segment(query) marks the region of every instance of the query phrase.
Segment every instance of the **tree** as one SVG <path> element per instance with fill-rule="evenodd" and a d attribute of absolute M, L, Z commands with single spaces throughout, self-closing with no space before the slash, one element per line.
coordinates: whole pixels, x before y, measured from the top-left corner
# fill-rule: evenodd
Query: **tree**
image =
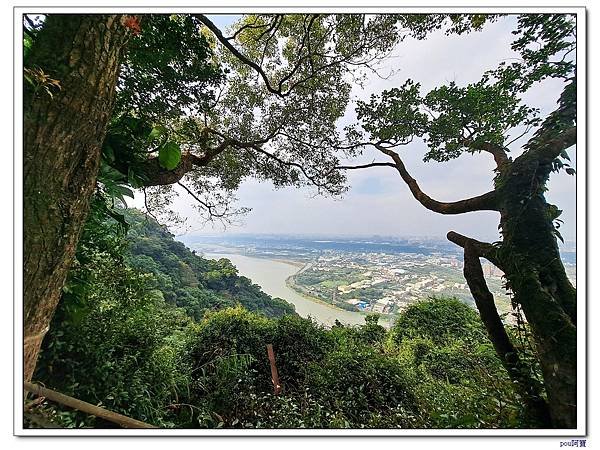
<path fill-rule="evenodd" d="M 419 84 L 409 80 L 403 85 L 374 96 L 367 102 L 358 102 L 357 113 L 362 127 L 349 130 L 350 141 L 375 148 L 390 160 L 358 166 L 344 166 L 344 170 L 387 165 L 396 170 L 416 200 L 429 210 L 442 214 L 461 214 L 474 211 L 497 211 L 500 215 L 501 242 L 483 243 L 450 230 L 447 238 L 464 249 L 464 274 L 484 324 L 501 360 L 518 387 L 532 414 L 545 423 L 548 411 L 553 427 L 575 428 L 577 424 L 576 291 L 564 271 L 557 242 L 560 210 L 545 200 L 546 183 L 551 173 L 563 169 L 574 175 L 566 150 L 576 144 L 576 81 L 575 66 L 571 54 L 577 48 L 574 17 L 566 15 L 526 15 L 520 17 L 512 48 L 521 54 L 522 60 L 486 73 L 479 82 L 461 88 L 454 83 L 437 88 L 422 97 Z M 410 143 L 415 138 L 422 138 L 429 147 L 424 160 L 445 161 L 458 157 L 462 152 L 491 154 L 496 164 L 493 190 L 482 195 L 454 202 L 440 202 L 427 195 L 408 171 L 396 148 Z M 507 334 L 484 278 L 480 262 L 482 256 L 504 272 L 507 288 L 512 295 L 513 306 L 522 311 L 534 335 L 547 398 L 547 403 Z M 557 109 L 541 121 L 536 110 L 521 103 L 522 96 L 533 84 L 549 77 L 565 80 Z M 537 128 L 518 156 L 510 158 L 508 146 L 512 143 L 508 135 L 518 127 L 526 133 Z"/>
<path fill-rule="evenodd" d="M 365 67 L 383 56 L 400 38 L 392 32 L 398 18 L 394 16 L 336 15 L 250 15 L 240 20 L 233 35 L 226 38 L 205 15 L 50 15 L 37 22 L 24 15 L 24 129 L 24 378 L 31 379 L 39 349 L 57 304 L 95 190 L 102 195 L 121 199 L 135 188 L 150 188 L 149 203 L 153 207 L 169 198 L 170 185 L 179 183 L 211 218 L 228 216 L 229 198 L 244 176 L 272 179 L 276 185 L 301 184 L 299 173 L 329 192 L 339 192 L 343 176 L 334 172 L 317 181 L 321 165 L 335 160 L 326 152 L 318 153 L 299 143 L 298 134 L 334 135 L 335 120 L 341 116 L 348 101 L 349 82 L 343 78 L 355 67 Z M 287 146 L 290 159 L 281 151 L 267 151 L 265 144 Z M 220 86 L 226 71 L 231 71 L 228 82 Z M 217 40 L 225 50 L 216 50 Z"/>
<path fill-rule="evenodd" d="M 499 355 L 535 415 L 542 416 L 545 405 L 510 344 L 480 272 L 479 257 L 485 257 L 505 272 L 508 286 L 536 336 L 553 425 L 573 428 L 576 414 L 575 291 L 567 279 L 558 252 L 554 223 L 559 209 L 547 204 L 542 194 L 550 171 L 566 167 L 564 150 L 575 143 L 575 70 L 567 55 L 574 50 L 574 27 L 567 15 L 523 15 L 514 48 L 522 53 L 523 61 L 486 74 L 480 82 L 464 88 L 449 84 L 422 97 L 418 85 L 411 81 L 357 106 L 362 129 L 350 129 L 344 139 L 335 125 L 348 106 L 351 83 L 358 83 L 395 45 L 409 35 L 422 40 L 432 30 L 445 27 L 453 34 L 476 30 L 495 17 L 476 15 L 246 15 L 225 35 L 204 15 L 92 16 L 48 16 L 41 27 L 27 24 L 27 40 L 25 110 L 24 208 L 25 212 L 25 378 L 30 377 L 41 341 L 59 297 L 94 188 L 103 195 L 121 198 L 136 187 L 145 190 L 149 212 L 165 210 L 175 183 L 195 200 L 206 218 L 229 218 L 231 197 L 246 176 L 270 180 L 277 186 L 313 185 L 320 192 L 336 195 L 344 192 L 345 170 L 377 166 L 393 166 L 422 205 L 445 215 L 487 209 L 500 212 L 503 240 L 493 246 L 450 232 L 448 238 L 465 248 L 465 274 Z M 462 151 L 491 153 L 498 165 L 493 192 L 453 203 L 438 202 L 426 195 L 410 175 L 395 148 L 422 137 L 432 148 L 426 158 L 441 161 L 458 156 Z M 549 76 L 568 79 L 559 108 L 540 125 L 532 109 L 520 104 L 519 97 L 530 85 Z M 520 156 L 512 160 L 507 156 L 505 132 L 519 124 L 539 128 Z M 361 166 L 340 165 L 340 159 L 355 156 L 370 145 L 391 159 Z M 544 44 L 536 50 L 529 44 L 538 41 Z M 156 89 L 155 95 L 147 96 L 148 88 Z"/>
<path fill-rule="evenodd" d="M 132 31 L 122 24 L 123 17 L 118 15 L 87 16 L 83 15 L 58 15 L 48 17 L 25 58 L 24 119 L 24 262 L 23 271 L 24 293 L 24 376 L 27 381 L 31 378 L 41 343 L 55 309 L 73 257 L 95 186 L 100 159 L 100 149 L 115 100 L 115 89 L 122 50 Z"/>
<path fill-rule="evenodd" d="M 210 61 L 211 52 L 206 40 L 187 17 L 158 15 L 144 17 L 115 15 L 49 15 L 42 19 L 24 16 L 25 49 L 24 62 L 24 200 L 24 255 L 24 342 L 25 380 L 31 379 L 38 351 L 60 296 L 94 192 L 105 197 L 119 198 L 132 193 L 128 186 L 140 186 L 133 169 L 120 174 L 109 166 L 118 156 L 130 163 L 141 160 L 138 151 L 122 154 L 122 149 L 136 144 L 148 124 L 134 113 L 142 104 L 148 110 L 161 111 L 160 118 L 171 117 L 193 103 L 206 103 L 215 96 L 210 88 L 223 77 L 217 65 Z M 122 222 L 122 217 L 113 211 L 105 211 Z M 142 33 L 142 19 L 148 33 Z"/>

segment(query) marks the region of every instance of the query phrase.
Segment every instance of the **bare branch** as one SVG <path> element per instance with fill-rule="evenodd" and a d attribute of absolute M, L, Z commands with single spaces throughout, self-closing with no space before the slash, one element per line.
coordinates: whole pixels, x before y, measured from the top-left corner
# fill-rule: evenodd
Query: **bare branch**
<path fill-rule="evenodd" d="M 447 234 L 447 239 L 464 249 L 468 246 L 472 252 L 476 252 L 477 256 L 486 258 L 495 265 L 503 270 L 503 265 L 497 256 L 497 249 L 493 244 L 482 242 L 460 234 L 450 230 Z"/>
<path fill-rule="evenodd" d="M 441 202 L 433 199 L 423 192 L 420 188 L 416 180 L 410 176 L 402 160 L 398 154 L 390 149 L 377 144 L 373 144 L 376 148 L 393 159 L 396 168 L 404 182 L 406 183 L 414 197 L 416 199 L 429 210 L 442 214 L 460 214 L 468 212 L 488 210 L 494 211 L 498 211 L 497 198 L 494 190 L 479 196 L 453 202 Z"/>
<path fill-rule="evenodd" d="M 151 217 L 158 223 L 159 223 L 159 221 L 157 217 L 152 213 L 150 208 L 148 204 L 147 193 L 145 188 L 142 188 L 142 190 L 144 197 L 144 204 L 146 211 L 147 214 Z"/>
<path fill-rule="evenodd" d="M 511 140 L 509 142 L 505 143 L 505 147 L 507 147 L 521 138 L 531 131 L 531 130 L 533 127 L 532 125 L 528 125 L 522 133 Z"/>
<path fill-rule="evenodd" d="M 396 165 L 392 163 L 386 162 L 373 162 L 367 164 L 351 166 L 336 166 L 335 169 L 340 170 L 351 170 L 368 168 L 373 167 L 389 167 L 396 168 Z"/>
<path fill-rule="evenodd" d="M 176 183 L 181 187 L 200 204 L 207 210 L 211 218 L 224 218 L 227 214 L 227 210 L 220 212 L 215 212 L 215 206 L 205 202 L 202 200 L 186 186 L 180 182 Z"/>

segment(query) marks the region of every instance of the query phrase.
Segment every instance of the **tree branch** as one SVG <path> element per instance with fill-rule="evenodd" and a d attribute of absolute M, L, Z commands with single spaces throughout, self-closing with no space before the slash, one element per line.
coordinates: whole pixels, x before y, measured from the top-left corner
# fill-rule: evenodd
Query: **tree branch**
<path fill-rule="evenodd" d="M 318 180 L 316 176 L 310 175 L 302 165 L 298 163 L 291 161 L 286 161 L 273 154 L 268 152 L 257 145 L 255 145 L 250 147 L 257 152 L 266 156 L 269 158 L 274 160 L 280 164 L 290 167 L 294 167 L 300 170 L 309 181 L 314 185 L 319 188 L 328 189 L 326 182 L 322 182 Z"/>
<path fill-rule="evenodd" d="M 42 397 L 65 406 L 116 424 L 124 428 L 136 429 L 149 428 L 159 428 L 155 426 L 145 423 L 106 409 L 60 393 L 33 383 L 25 381 L 23 385 L 25 391 L 30 392 L 38 397 Z"/>
<path fill-rule="evenodd" d="M 373 162 L 367 164 L 351 166 L 336 166 L 335 169 L 340 170 L 352 170 L 368 168 L 373 167 L 389 167 L 396 168 L 396 165 L 392 163 L 386 162 Z"/>
<path fill-rule="evenodd" d="M 404 182 L 406 183 L 414 197 L 425 207 L 430 210 L 442 214 L 460 214 L 468 212 L 488 210 L 494 211 L 498 211 L 497 200 L 495 191 L 491 191 L 479 196 L 453 202 L 440 202 L 431 198 L 421 190 L 416 180 L 410 176 L 402 160 L 398 154 L 390 149 L 377 144 L 373 144 L 376 148 L 393 159 L 396 168 Z"/>
<path fill-rule="evenodd" d="M 203 167 L 207 165 L 219 154 L 232 144 L 230 140 L 224 140 L 219 146 L 210 148 L 201 156 L 196 155 L 188 152 L 182 154 L 179 165 L 175 169 L 169 170 L 165 169 L 160 165 L 158 156 L 150 158 L 138 169 L 144 174 L 145 178 L 144 187 L 164 185 L 168 185 L 176 183 L 187 173 L 194 169 L 194 167 Z"/>
<path fill-rule="evenodd" d="M 577 129 L 575 125 L 556 136 L 544 141 L 533 143 L 530 141 L 526 146 L 533 148 L 533 150 L 538 156 L 540 163 L 549 163 L 559 156 L 562 151 L 576 144 L 577 138 Z"/>
<path fill-rule="evenodd" d="M 447 239 L 464 249 L 468 247 L 480 257 L 483 257 L 487 259 L 502 270 L 503 270 L 503 265 L 496 255 L 497 251 L 496 247 L 489 243 L 482 242 L 460 234 L 450 230 L 447 234 Z"/>
<path fill-rule="evenodd" d="M 150 158 L 140 166 L 136 167 L 145 175 L 144 187 L 154 186 L 175 184 L 187 173 L 193 170 L 197 167 L 202 167 L 206 166 L 218 155 L 229 147 L 246 148 L 254 148 L 259 145 L 265 144 L 278 134 L 278 128 L 267 136 L 252 141 L 244 142 L 228 136 L 213 129 L 207 129 L 208 132 L 222 139 L 221 143 L 214 147 L 210 147 L 206 149 L 203 155 L 199 156 L 189 152 L 183 153 L 178 166 L 172 170 L 168 170 L 162 167 L 159 162 L 158 156 Z M 127 173 L 127 167 L 116 167 L 123 173 Z"/>
<path fill-rule="evenodd" d="M 272 87 L 267 75 L 259 65 L 251 60 L 234 47 L 227 38 L 223 36 L 219 28 L 205 16 L 201 14 L 195 14 L 192 16 L 196 18 L 201 22 L 213 33 L 219 42 L 231 52 L 236 58 L 256 71 L 262 78 L 268 91 L 279 96 L 284 96 L 281 91 Z"/>
<path fill-rule="evenodd" d="M 466 237 L 464 249 L 464 267 L 463 272 L 488 335 L 503 365 L 523 397 L 528 414 L 543 424 L 550 424 L 550 418 L 548 406 L 541 396 L 539 382 L 532 378 L 520 360 L 517 350 L 513 345 L 505 329 L 494 302 L 493 296 L 486 283 L 479 257 L 479 251 L 473 242 L 477 242 L 478 247 L 481 243 Z"/>
<path fill-rule="evenodd" d="M 235 32 L 232 36 L 228 37 L 225 37 L 225 39 L 230 40 L 235 40 L 236 37 L 242 32 L 247 29 L 257 29 L 269 27 L 269 25 L 267 24 L 257 25 L 258 21 L 256 20 L 251 24 L 246 24 L 241 27 L 237 30 Z"/>
<path fill-rule="evenodd" d="M 313 50 L 314 46 L 311 42 L 311 29 L 319 14 L 313 15 L 298 46 L 294 52 L 298 58 L 295 62 L 289 61 L 291 69 L 280 81 L 277 87 L 275 87 L 262 67 L 262 61 L 264 57 L 264 52 L 260 63 L 254 62 L 234 46 L 221 32 L 217 26 L 204 15 L 200 14 L 192 15 L 209 29 L 220 43 L 232 53 L 236 58 L 256 71 L 263 80 L 266 88 L 269 92 L 283 98 L 287 97 L 299 86 L 303 85 L 321 73 L 338 65 L 345 64 L 352 66 L 365 66 L 375 70 L 368 64 L 381 58 L 377 55 L 369 56 L 369 49 L 376 47 L 380 34 L 362 36 L 360 41 L 346 54 L 336 55 L 335 51 L 330 54 L 327 49 L 323 54 Z M 264 50 L 279 28 L 283 19 L 284 15 L 277 15 L 271 26 L 260 35 L 258 41 L 266 35 L 270 35 L 264 45 Z M 330 24 L 317 43 L 317 48 L 324 45 L 330 37 L 335 43 L 334 27 Z M 300 75 L 298 80 L 292 80 L 307 59 L 310 66 L 310 73 L 304 77 Z M 325 60 L 321 65 L 315 66 L 313 59 L 315 56 Z M 301 55 L 306 47 L 307 54 Z M 284 84 L 289 83 L 288 87 L 284 89 Z"/>
<path fill-rule="evenodd" d="M 220 218 L 224 218 L 228 213 L 225 211 L 218 213 L 214 212 L 215 206 L 207 203 L 202 200 L 186 186 L 180 182 L 176 183 L 181 187 L 200 204 L 206 209 L 211 217 Z"/>
<path fill-rule="evenodd" d="M 308 58 L 311 58 L 311 53 L 309 52 L 308 54 L 300 58 L 296 63 L 295 67 L 286 75 L 279 81 L 278 86 L 278 90 L 281 91 L 284 84 L 287 81 L 296 73 L 301 66 L 303 61 Z M 300 46 L 297 52 L 300 56 L 306 44 L 307 38 L 310 34 L 310 31 L 314 22 L 319 15 L 314 13 L 311 18 L 302 38 Z M 311 64 L 311 69 L 314 74 L 314 66 L 315 65 Z"/>
<path fill-rule="evenodd" d="M 146 189 L 147 188 L 143 187 L 142 190 L 144 197 L 144 205 L 146 209 L 146 213 L 152 217 L 157 223 L 161 223 L 160 222 L 156 216 L 152 213 L 150 208 L 148 204 L 148 199 Z"/>
<path fill-rule="evenodd" d="M 496 165 L 498 169 L 504 169 L 510 162 L 510 161 L 505 150 L 502 146 L 495 144 L 487 142 L 474 142 L 468 139 L 464 141 L 464 145 L 474 150 L 483 151 L 491 154 L 494 158 Z"/>

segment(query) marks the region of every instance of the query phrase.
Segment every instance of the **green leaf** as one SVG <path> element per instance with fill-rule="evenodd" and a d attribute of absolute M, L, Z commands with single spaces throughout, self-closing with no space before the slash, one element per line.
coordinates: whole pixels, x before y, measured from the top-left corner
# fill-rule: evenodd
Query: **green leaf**
<path fill-rule="evenodd" d="M 31 37 L 29 35 L 25 35 L 24 38 L 23 42 L 24 56 L 25 58 L 27 56 L 29 52 L 33 45 L 33 41 Z"/>
<path fill-rule="evenodd" d="M 120 185 L 115 187 L 114 190 L 115 193 L 126 196 L 132 198 L 134 198 L 134 194 L 132 190 L 124 186 Z"/>
<path fill-rule="evenodd" d="M 157 125 L 152 128 L 152 129 L 149 135 L 148 136 L 148 141 L 152 141 L 167 133 L 167 128 L 161 125 Z"/>
<path fill-rule="evenodd" d="M 570 161 L 570 158 L 567 152 L 565 151 L 567 150 L 562 150 L 560 154 L 561 157 L 569 161 Z"/>
<path fill-rule="evenodd" d="M 168 141 L 160 148 L 159 153 L 159 163 L 164 169 L 171 170 L 177 167 L 181 159 L 181 150 L 178 144 L 172 141 Z"/>

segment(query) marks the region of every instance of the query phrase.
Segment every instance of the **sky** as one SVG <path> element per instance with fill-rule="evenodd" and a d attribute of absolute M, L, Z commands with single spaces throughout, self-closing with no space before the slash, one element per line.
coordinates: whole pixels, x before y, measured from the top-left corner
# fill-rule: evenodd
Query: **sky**
<path fill-rule="evenodd" d="M 450 229 L 483 240 L 497 240 L 499 215 L 494 212 L 476 212 L 453 216 L 443 216 L 427 210 L 415 200 L 394 169 L 383 167 L 348 172 L 349 190 L 340 198 L 335 199 L 315 196 L 313 190 L 292 188 L 274 189 L 271 183 L 246 180 L 237 193 L 237 206 L 252 208 L 249 213 L 225 229 L 221 226 L 202 225 L 189 199 L 183 193 L 174 203 L 175 210 L 186 219 L 187 233 L 212 235 L 224 233 L 288 234 L 332 236 L 408 236 L 443 237 Z M 394 75 L 386 80 L 371 75 L 363 89 L 355 88 L 352 92 L 353 99 L 367 99 L 371 94 L 400 85 L 408 78 L 421 82 L 423 92 L 452 81 L 462 85 L 479 80 L 484 71 L 497 67 L 498 63 L 518 56 L 509 49 L 517 18 L 510 16 L 485 26 L 483 31 L 462 36 L 447 36 L 442 32 L 433 33 L 424 41 L 406 40 L 398 45 L 390 58 L 379 69 L 384 75 L 393 69 Z M 465 154 L 454 160 L 442 163 L 421 161 L 426 150 L 423 143 L 415 143 L 400 149 L 400 154 L 412 176 L 417 179 L 423 191 L 439 201 L 453 201 L 485 193 L 491 189 L 494 163 L 489 154 Z M 551 177 L 547 199 L 563 210 L 561 232 L 566 241 L 575 241 L 575 177 L 562 172 Z M 525 98 L 527 104 L 541 109 L 542 115 L 553 110 L 563 85 L 555 80 L 549 80 L 532 89 Z M 232 22 L 233 16 L 211 17 L 221 29 Z M 351 104 L 346 115 L 339 121 L 340 128 L 354 120 L 353 108 Z M 374 153 L 366 153 L 361 161 L 384 160 Z M 527 140 L 522 139 L 511 146 L 512 156 L 518 155 L 519 145 Z M 574 147 L 568 152 L 576 169 L 576 155 Z"/>

